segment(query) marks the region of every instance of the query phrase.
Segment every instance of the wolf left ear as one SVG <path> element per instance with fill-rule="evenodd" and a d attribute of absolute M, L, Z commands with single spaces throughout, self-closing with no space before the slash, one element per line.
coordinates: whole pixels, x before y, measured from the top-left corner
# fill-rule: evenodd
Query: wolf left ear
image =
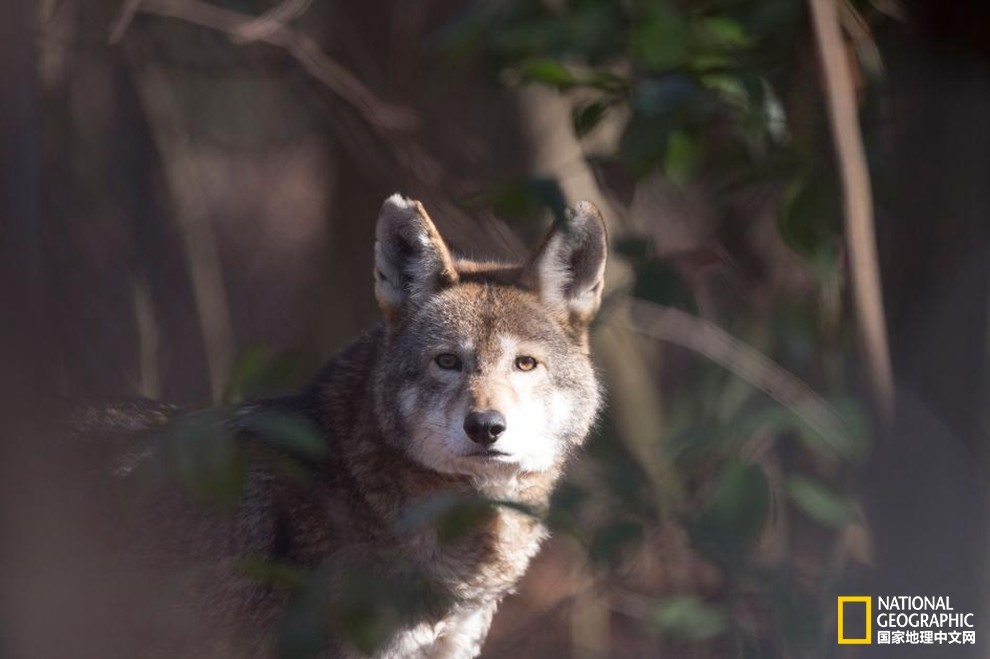
<path fill-rule="evenodd" d="M 376 299 L 387 321 L 391 322 L 401 314 L 421 304 L 426 298 L 439 290 L 456 282 L 457 276 L 449 250 L 420 202 L 394 194 L 385 201 L 379 214 L 376 229 L 375 260 L 374 278 Z"/>
<path fill-rule="evenodd" d="M 604 281 L 604 273 L 608 251 L 606 226 L 597 207 L 590 202 L 584 201 L 577 204 L 564 221 L 554 226 L 543 242 L 524 267 L 523 280 L 537 291 L 542 301 L 557 313 L 574 328 L 583 329 L 592 321 L 600 306 Z"/>

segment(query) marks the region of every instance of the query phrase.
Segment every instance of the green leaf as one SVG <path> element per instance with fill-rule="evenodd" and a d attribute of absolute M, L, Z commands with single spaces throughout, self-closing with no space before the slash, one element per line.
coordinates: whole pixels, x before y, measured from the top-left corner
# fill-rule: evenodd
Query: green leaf
<path fill-rule="evenodd" d="M 816 480 L 800 475 L 794 475 L 788 481 L 787 490 L 796 507 L 813 519 L 827 526 L 840 527 L 846 524 L 852 517 L 854 513 L 853 505 L 846 497 L 832 490 L 824 484 Z"/>
<path fill-rule="evenodd" d="M 575 134 L 579 137 L 583 137 L 592 131 L 600 122 L 604 117 L 608 109 L 608 105 L 601 102 L 593 102 L 586 105 L 576 107 L 572 114 L 572 121 Z"/>
<path fill-rule="evenodd" d="M 725 613 L 695 596 L 687 595 L 680 595 L 664 598 L 653 614 L 653 622 L 660 630 L 672 636 L 697 641 L 711 639 L 725 632 L 728 627 Z"/>
<path fill-rule="evenodd" d="M 260 347 L 255 347 L 247 350 L 234 363 L 227 378 L 227 382 L 223 396 L 223 400 L 227 402 L 237 402 L 242 399 L 245 392 L 251 389 L 255 383 L 262 380 L 270 365 L 271 353 L 267 349 Z"/>
<path fill-rule="evenodd" d="M 770 494 L 769 485 L 761 468 L 754 464 L 737 462 L 730 464 L 722 471 L 711 494 L 705 515 L 709 521 L 718 524 L 742 537 L 750 537 L 759 532 L 764 522 L 769 508 Z"/>
<path fill-rule="evenodd" d="M 688 23 L 680 13 L 664 2 L 653 7 L 650 16 L 634 25 L 630 38 L 630 43 L 633 56 L 638 63 L 647 68 L 656 71 L 663 71 L 678 67 L 686 60 L 690 42 L 690 31 Z"/>
<path fill-rule="evenodd" d="M 750 106 L 750 94 L 744 80 L 734 75 L 716 73 L 701 76 L 700 81 L 704 87 L 717 93 L 721 101 L 740 111 L 747 111 Z"/>
<path fill-rule="evenodd" d="M 752 45 L 753 40 L 745 31 L 744 27 L 739 23 L 729 18 L 722 16 L 714 16 L 697 21 L 696 25 L 699 41 L 705 46 L 712 48 L 731 50 L 743 49 Z"/>
<path fill-rule="evenodd" d="M 684 131 L 678 130 L 671 133 L 668 139 L 666 151 L 664 157 L 664 170 L 670 180 L 679 185 L 683 186 L 690 182 L 697 174 L 703 159 L 703 148 L 698 144 L 697 140 Z"/>
<path fill-rule="evenodd" d="M 596 70 L 578 74 L 575 74 L 579 85 L 590 87 L 597 89 L 611 96 L 626 94 L 629 88 L 629 81 L 623 76 L 607 71 Z"/>
<path fill-rule="evenodd" d="M 547 58 L 528 60 L 522 64 L 517 71 L 520 83 L 542 83 L 563 90 L 569 89 L 577 84 L 577 80 L 570 70 L 561 63 L 555 60 Z"/>

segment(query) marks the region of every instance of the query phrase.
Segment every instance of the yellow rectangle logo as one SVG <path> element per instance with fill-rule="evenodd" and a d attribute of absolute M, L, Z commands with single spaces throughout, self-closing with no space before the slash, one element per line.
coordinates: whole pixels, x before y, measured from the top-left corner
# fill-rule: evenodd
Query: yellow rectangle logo
<path fill-rule="evenodd" d="M 872 596 L 839 596 L 837 599 L 837 640 L 838 644 L 872 644 L 871 628 L 872 612 Z M 863 603 L 865 606 L 865 637 L 861 638 L 846 638 L 844 635 L 844 603 Z"/>

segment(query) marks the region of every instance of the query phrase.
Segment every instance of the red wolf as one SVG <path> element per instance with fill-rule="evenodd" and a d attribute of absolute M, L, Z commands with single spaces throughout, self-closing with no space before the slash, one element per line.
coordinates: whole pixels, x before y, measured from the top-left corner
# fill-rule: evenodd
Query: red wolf
<path fill-rule="evenodd" d="M 177 591 L 176 601 L 197 628 L 184 647 L 151 651 L 145 656 L 266 656 L 301 653 L 299 637 L 309 638 L 317 656 L 474 657 L 479 653 L 499 601 L 517 584 L 548 532 L 531 510 L 543 510 L 569 456 L 587 438 L 603 398 L 589 355 L 588 327 L 600 306 L 607 250 L 606 225 L 592 203 L 579 203 L 523 264 L 509 265 L 463 259 L 451 253 L 421 204 L 394 194 L 382 205 L 376 228 L 374 289 L 384 322 L 348 347 L 300 395 L 241 406 L 228 421 L 241 430 L 239 441 L 251 444 L 249 420 L 261 413 L 291 413 L 311 424 L 326 450 L 305 462 L 304 477 L 286 477 L 264 460 L 250 461 L 234 513 L 226 516 L 203 512 L 178 491 L 156 496 L 153 519 L 141 518 L 154 555 L 165 558 L 173 577 L 183 566 L 195 569 L 195 586 Z M 421 522 L 429 511 L 450 510 L 456 500 L 473 502 L 471 522 L 452 532 L 449 526 Z M 142 455 L 134 454 L 119 470 L 135 473 L 160 447 L 160 435 Z M 158 410 L 144 411 L 143 420 L 122 424 L 128 429 L 160 422 Z M 254 561 L 254 575 L 246 575 L 244 556 Z M 306 580 L 292 580 L 293 570 L 308 570 Z"/>

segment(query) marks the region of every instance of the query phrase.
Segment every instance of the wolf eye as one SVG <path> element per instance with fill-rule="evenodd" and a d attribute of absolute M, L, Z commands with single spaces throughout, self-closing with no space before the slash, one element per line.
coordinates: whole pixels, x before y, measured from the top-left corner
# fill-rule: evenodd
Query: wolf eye
<path fill-rule="evenodd" d="M 515 367 L 521 371 L 532 371 L 538 364 L 537 360 L 531 356 L 518 356 L 515 361 Z"/>
<path fill-rule="evenodd" d="M 435 358 L 435 362 L 441 369 L 448 370 L 459 370 L 461 366 L 461 360 L 455 355 L 451 353 L 442 353 Z"/>

